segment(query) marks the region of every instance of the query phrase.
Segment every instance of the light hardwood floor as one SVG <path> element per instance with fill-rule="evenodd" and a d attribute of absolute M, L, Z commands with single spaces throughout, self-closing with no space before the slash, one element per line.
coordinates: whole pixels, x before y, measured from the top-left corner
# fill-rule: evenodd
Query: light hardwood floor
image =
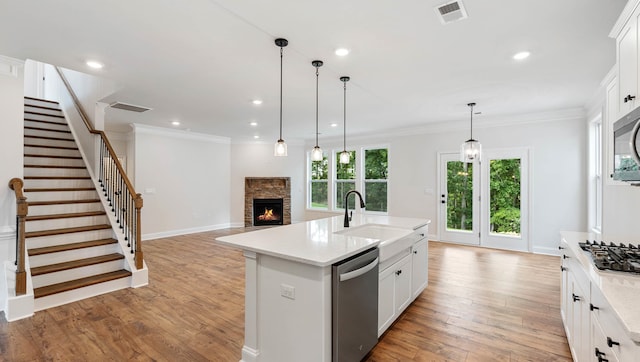
<path fill-rule="evenodd" d="M 243 229 L 230 229 L 150 241 L 145 244 L 145 255 L 149 270 L 149 286 L 136 289 L 127 289 L 39 312 L 31 318 L 10 323 L 0 314 L 0 361 L 238 361 L 243 342 L 244 300 L 244 261 L 240 251 L 214 243 L 215 237 L 239 232 Z M 558 257 L 527 254 L 430 242 L 429 269 L 429 286 L 384 335 L 366 360 L 372 361 L 571 361 L 570 354 L 559 313 L 560 271 Z"/>

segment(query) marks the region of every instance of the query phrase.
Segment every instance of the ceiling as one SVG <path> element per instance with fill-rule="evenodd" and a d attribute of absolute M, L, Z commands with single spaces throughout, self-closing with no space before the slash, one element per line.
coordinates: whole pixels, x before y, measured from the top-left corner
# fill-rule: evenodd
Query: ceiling
<path fill-rule="evenodd" d="M 0 15 L 0 54 L 21 59 L 32 59 L 107 78 L 119 84 L 119 90 L 105 98 L 105 102 L 121 101 L 154 109 L 140 114 L 109 108 L 106 121 L 108 130 L 129 131 L 129 122 L 173 128 L 170 123 L 179 119 L 181 129 L 230 137 L 235 141 L 275 141 L 278 137 L 280 56 L 273 39 L 284 36 L 290 43 L 284 50 L 283 99 L 283 138 L 287 141 L 315 138 L 315 70 L 310 61 L 317 59 L 325 61 L 319 72 L 319 125 L 321 139 L 341 137 L 343 117 L 343 85 L 339 78 L 344 75 L 352 77 L 347 84 L 347 135 L 381 133 L 420 127 L 436 122 L 456 124 L 469 119 L 468 102 L 477 102 L 478 122 L 491 119 L 517 119 L 524 114 L 586 108 L 605 75 L 615 63 L 615 41 L 607 36 L 627 1 L 620 0 L 462 0 L 469 18 L 444 25 L 433 8 L 447 1 L 426 0 L 327 0 L 323 1 L 283 0 L 260 1 L 242 0 L 117 0 L 96 2 L 81 0 L 49 1 L 4 1 Z M 91 58 L 105 64 L 102 70 L 90 70 L 84 63 Z M 531 52 L 531 57 L 518 62 L 511 57 L 523 49 Z M 342 58 L 333 53 L 339 47 L 349 48 L 350 54 Z M 252 105 L 252 99 L 264 100 L 261 106 Z"/>

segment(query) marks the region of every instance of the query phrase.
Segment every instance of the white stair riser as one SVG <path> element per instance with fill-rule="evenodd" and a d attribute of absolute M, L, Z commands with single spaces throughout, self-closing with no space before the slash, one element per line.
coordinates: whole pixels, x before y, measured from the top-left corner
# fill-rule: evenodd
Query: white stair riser
<path fill-rule="evenodd" d="M 90 187 L 94 187 L 93 181 L 90 179 L 24 179 L 24 188 L 70 188 L 79 187 L 83 188 Z"/>
<path fill-rule="evenodd" d="M 38 237 L 30 237 L 26 239 L 27 249 L 61 245 L 76 242 L 105 239 L 114 237 L 113 229 L 100 229 L 102 230 L 97 230 L 64 234 L 55 235 Z"/>
<path fill-rule="evenodd" d="M 24 137 L 29 136 L 48 137 L 68 139 L 73 139 L 73 135 L 68 132 L 59 132 L 51 130 L 32 129 L 26 128 L 24 130 Z M 40 128 L 39 124 L 36 126 Z"/>
<path fill-rule="evenodd" d="M 130 287 L 131 283 L 131 277 L 115 279 L 111 281 L 69 291 L 35 299 L 34 306 L 34 310 L 38 311 L 73 302 L 95 296 Z"/>
<path fill-rule="evenodd" d="M 64 123 L 66 122 L 65 118 L 56 117 L 47 115 L 43 115 L 30 113 L 25 113 L 24 116 L 25 119 L 38 120 L 42 120 L 59 123 Z"/>
<path fill-rule="evenodd" d="M 38 157 L 24 157 L 24 165 L 44 165 L 67 166 L 75 166 L 84 167 L 85 165 L 83 159 L 70 159 L 60 158 Z"/>
<path fill-rule="evenodd" d="M 25 98 L 24 100 L 25 106 L 32 105 L 42 106 L 52 108 L 60 108 L 58 104 L 56 103 L 48 102 L 37 99 Z"/>
<path fill-rule="evenodd" d="M 75 141 L 70 139 L 69 141 L 63 140 L 53 140 L 33 138 L 25 137 L 24 143 L 31 145 L 40 145 L 52 147 L 77 147 Z M 63 138 L 62 136 L 58 138 Z M 63 137 L 66 138 L 68 137 Z"/>
<path fill-rule="evenodd" d="M 24 172 L 24 176 L 80 176 L 85 177 L 90 175 L 86 169 L 78 169 L 56 168 L 35 168 L 25 167 Z"/>
<path fill-rule="evenodd" d="M 63 115 L 62 111 L 58 109 L 49 109 L 51 108 L 55 108 L 49 105 L 41 105 L 48 108 L 43 108 L 25 104 L 24 112 L 34 112 L 47 114 L 54 115 Z"/>
<path fill-rule="evenodd" d="M 99 246 L 89 248 L 85 248 L 41 255 L 31 256 L 29 258 L 30 267 L 40 267 L 40 266 L 56 264 L 70 261 L 116 253 L 120 252 L 120 246 L 117 244 L 111 244 L 107 245 Z M 121 264 L 120 269 L 123 268 Z"/>
<path fill-rule="evenodd" d="M 39 122 L 27 119 L 25 122 L 25 127 L 32 127 L 41 128 L 49 130 L 59 130 L 68 131 L 70 130 L 67 124 L 55 124 Z M 29 129 L 25 129 L 23 134 L 38 135 L 45 135 L 45 136 L 53 134 L 62 134 L 71 135 L 68 133 L 52 132 L 37 130 Z"/>
<path fill-rule="evenodd" d="M 71 191 L 59 192 L 26 192 L 25 195 L 28 199 L 28 202 L 41 201 L 69 200 L 73 200 L 92 199 L 98 198 L 98 195 L 96 191 Z"/>
<path fill-rule="evenodd" d="M 97 202 L 95 203 L 83 203 L 71 204 L 49 205 L 37 206 L 29 205 L 28 210 L 28 215 L 46 215 L 51 214 L 70 213 L 79 212 L 102 211 L 103 209 L 101 203 Z"/>
<path fill-rule="evenodd" d="M 83 267 L 52 273 L 50 273 L 32 277 L 33 287 L 36 288 L 50 285 L 87 277 L 99 274 L 117 271 L 123 269 L 124 261 L 122 260 L 118 260 L 114 261 Z"/>
<path fill-rule="evenodd" d="M 106 214 L 102 216 L 96 216 L 80 217 L 68 218 L 54 219 L 31 221 L 27 221 L 25 227 L 27 232 L 38 231 L 76 227 L 88 226 L 102 224 L 109 224 Z"/>
<path fill-rule="evenodd" d="M 81 156 L 79 150 L 75 149 L 70 150 L 68 149 L 58 149 L 46 148 L 36 147 L 24 146 L 24 154 L 50 155 L 61 156 L 72 156 L 77 157 Z"/>

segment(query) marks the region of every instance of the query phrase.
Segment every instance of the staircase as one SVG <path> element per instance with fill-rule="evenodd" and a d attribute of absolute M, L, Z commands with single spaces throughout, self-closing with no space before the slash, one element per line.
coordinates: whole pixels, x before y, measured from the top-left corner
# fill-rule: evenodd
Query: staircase
<path fill-rule="evenodd" d="M 56 102 L 25 98 L 24 147 L 24 191 L 29 206 L 25 233 L 27 253 L 35 300 L 35 311 L 119 289 L 131 286 L 131 272 L 125 269 L 126 261 L 101 201 L 62 112 Z"/>

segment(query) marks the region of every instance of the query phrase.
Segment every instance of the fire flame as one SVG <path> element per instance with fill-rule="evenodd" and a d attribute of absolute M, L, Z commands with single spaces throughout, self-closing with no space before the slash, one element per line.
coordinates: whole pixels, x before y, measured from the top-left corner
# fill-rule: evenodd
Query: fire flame
<path fill-rule="evenodd" d="M 258 216 L 258 220 L 263 221 L 270 221 L 277 220 L 280 218 L 276 215 L 274 215 L 273 210 L 274 209 L 265 209 L 265 211 L 263 214 L 259 215 Z"/>

